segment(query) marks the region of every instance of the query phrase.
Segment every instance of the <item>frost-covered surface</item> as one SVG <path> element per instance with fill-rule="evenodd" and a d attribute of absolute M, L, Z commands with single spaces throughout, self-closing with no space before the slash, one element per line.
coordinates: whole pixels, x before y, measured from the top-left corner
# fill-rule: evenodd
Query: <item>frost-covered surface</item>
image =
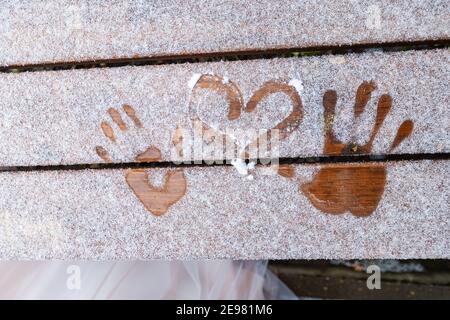
<path fill-rule="evenodd" d="M 72 164 L 101 162 L 95 151 L 95 146 L 103 146 L 115 161 L 127 162 L 134 161 L 135 156 L 153 145 L 161 150 L 163 160 L 173 160 L 171 136 L 177 125 L 189 131 L 192 126 L 188 103 L 206 123 L 220 131 L 228 129 L 256 129 L 271 128 L 289 114 L 292 108 L 290 98 L 278 92 L 262 100 L 253 113 L 243 112 L 238 120 L 227 120 L 228 104 L 224 96 L 210 90 L 199 90 L 194 100 L 188 83 L 200 74 L 214 74 L 228 79 L 239 87 L 245 103 L 266 82 L 273 79 L 287 82 L 300 78 L 303 88 L 301 95 L 304 113 L 301 124 L 280 146 L 280 156 L 286 157 L 323 155 L 323 94 L 330 89 L 337 90 L 338 100 L 334 128 L 337 138 L 348 142 L 350 138 L 356 89 L 365 80 L 374 80 L 378 87 L 361 118 L 357 131 L 358 143 L 367 140 L 373 125 L 377 101 L 382 94 L 389 93 L 393 99 L 393 107 L 374 142 L 373 153 L 380 154 L 386 153 L 396 134 L 397 129 L 406 118 L 414 121 L 414 133 L 393 152 L 398 153 L 437 153 L 450 151 L 449 87 L 450 79 L 450 49 L 385 53 L 373 53 L 282 59 L 113 68 L 101 69 L 39 72 L 12 74 L 0 74 L 0 166 Z M 122 132 L 113 124 L 107 112 L 112 107 L 120 110 L 130 130 Z M 124 103 L 133 106 L 143 125 L 143 129 L 137 129 L 121 109 Z M 116 131 L 117 143 L 113 143 L 102 134 L 100 127 L 101 121 L 108 121 Z M 337 57 L 343 57 L 341 63 L 335 64 Z"/>
<path fill-rule="evenodd" d="M 247 163 L 242 159 L 238 158 L 239 159 L 235 159 L 231 160 L 231 164 L 236 170 L 239 174 L 246 176 L 251 180 L 253 179 L 253 176 L 249 175 L 248 176 L 248 171 L 251 170 L 253 170 L 255 167 L 255 162 L 251 162 Z"/>
<path fill-rule="evenodd" d="M 303 84 L 301 80 L 299 79 L 291 79 L 288 83 L 289 85 L 294 87 L 300 96 L 301 96 L 304 90 Z"/>
<path fill-rule="evenodd" d="M 126 184 L 123 170 L 101 170 L 26 172 L 0 173 L 0 259 L 30 258 L 37 259 L 126 259 L 181 258 L 285 259 L 294 258 L 309 259 L 446 258 L 450 258 L 449 174 L 450 169 L 447 161 L 398 162 L 388 164 L 388 171 L 386 188 L 378 207 L 370 217 L 358 218 L 348 214 L 334 216 L 317 211 L 299 190 L 299 184 L 310 181 L 319 168 L 315 165 L 300 165 L 295 168 L 296 179 L 289 179 L 276 175 L 264 175 L 258 165 L 252 172 L 253 180 L 244 179 L 232 166 L 186 168 L 187 194 L 163 216 L 155 217 L 146 210 Z M 158 172 L 166 172 L 167 169 L 149 169 L 150 179 Z"/>
<path fill-rule="evenodd" d="M 143 0 L 113 1 L 91 0 L 62 0 L 40 1 L 18 0 L 0 0 L 0 65 L 9 65 L 153 56 L 247 50 L 270 48 L 303 47 L 417 40 L 445 39 L 450 37 L 450 20 L 448 16 L 450 4 L 447 0 L 408 0 L 388 1 L 354 0 L 334 1 L 320 0 L 263 0 L 257 1 L 211 0 L 205 1 L 183 0 L 161 0 L 147 1 Z"/>

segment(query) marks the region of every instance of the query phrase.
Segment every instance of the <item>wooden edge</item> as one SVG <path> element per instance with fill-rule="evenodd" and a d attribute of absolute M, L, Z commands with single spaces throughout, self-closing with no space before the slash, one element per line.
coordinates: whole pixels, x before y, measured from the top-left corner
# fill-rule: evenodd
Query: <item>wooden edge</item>
<path fill-rule="evenodd" d="M 304 274 L 301 269 L 289 268 L 279 268 L 269 267 L 298 297 L 303 298 L 338 299 L 402 299 L 425 300 L 446 300 L 450 298 L 450 287 L 441 285 L 400 282 L 385 279 L 383 273 L 381 273 L 380 289 L 369 289 L 367 285 L 367 278 L 373 274 L 366 274 L 358 279 L 353 277 L 329 276 L 320 274 L 316 275 Z"/>

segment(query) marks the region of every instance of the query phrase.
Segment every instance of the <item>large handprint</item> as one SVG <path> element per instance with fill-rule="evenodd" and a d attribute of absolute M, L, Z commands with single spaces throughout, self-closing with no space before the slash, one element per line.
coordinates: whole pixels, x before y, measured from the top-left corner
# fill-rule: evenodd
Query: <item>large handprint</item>
<path fill-rule="evenodd" d="M 356 216 L 368 216 L 376 209 L 384 191 L 387 173 L 385 163 L 377 164 L 337 164 L 323 165 L 312 181 L 302 185 L 301 190 L 309 199 L 315 207 L 326 213 L 339 214 L 349 211 Z M 335 138 L 332 129 L 337 99 L 337 95 L 335 91 L 330 90 L 324 93 L 323 101 L 324 113 L 324 140 L 324 155 L 338 155 L 367 154 L 371 152 L 374 140 L 392 106 L 392 98 L 386 94 L 379 97 L 375 122 L 368 140 L 364 145 L 357 145 L 355 136 L 349 143 L 342 143 Z M 374 82 L 362 82 L 357 91 L 354 111 L 355 123 L 357 122 L 371 97 L 372 93 L 376 87 Z M 412 120 L 406 120 L 400 126 L 389 150 L 393 150 L 405 139 L 410 136 L 413 130 L 413 124 Z"/>

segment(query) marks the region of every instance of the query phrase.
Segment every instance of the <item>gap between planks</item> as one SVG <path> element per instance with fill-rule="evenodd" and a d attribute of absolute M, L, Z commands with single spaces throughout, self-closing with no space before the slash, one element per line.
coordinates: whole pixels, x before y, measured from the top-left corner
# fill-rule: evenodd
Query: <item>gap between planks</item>
<path fill-rule="evenodd" d="M 64 165 L 48 165 L 26 166 L 0 166 L 0 173 L 5 172 L 21 172 L 44 171 L 67 171 L 88 170 L 92 169 L 97 170 L 120 169 L 141 168 L 173 168 L 212 167 L 231 166 L 230 159 L 226 160 L 204 161 L 192 161 L 192 163 L 187 163 L 175 164 L 170 161 L 148 162 L 131 162 L 109 163 L 76 164 Z M 279 159 L 279 164 L 306 164 L 315 165 L 339 163 L 359 164 L 369 162 L 396 162 L 411 161 L 434 160 L 450 160 L 450 153 L 423 153 L 419 154 L 393 154 L 379 155 L 375 154 L 346 156 L 324 156 L 314 157 L 282 158 Z M 271 159 L 248 159 L 247 162 L 255 161 L 259 164 L 264 163 L 269 163 Z"/>
<path fill-rule="evenodd" d="M 186 63 L 201 63 L 219 61 L 233 61 L 298 57 L 311 56 L 336 55 L 354 53 L 361 53 L 373 51 L 393 52 L 406 51 L 414 51 L 436 49 L 441 49 L 450 47 L 450 39 L 438 39 L 432 40 L 396 42 L 359 44 L 335 46 L 322 46 L 302 47 L 284 48 L 256 49 L 229 51 L 206 53 L 193 53 L 174 55 L 161 55 L 124 58 L 102 59 L 65 62 L 47 62 L 35 64 L 0 66 L 0 73 L 10 73 L 33 72 L 56 70 L 87 69 L 98 68 L 112 68 L 130 66 L 163 65 Z"/>

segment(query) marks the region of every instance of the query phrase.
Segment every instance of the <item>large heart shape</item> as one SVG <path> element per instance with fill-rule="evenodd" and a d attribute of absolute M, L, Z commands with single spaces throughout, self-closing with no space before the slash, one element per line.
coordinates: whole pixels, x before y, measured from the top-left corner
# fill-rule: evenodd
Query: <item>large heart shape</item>
<path fill-rule="evenodd" d="M 279 139 L 282 140 L 299 127 L 303 117 L 303 108 L 301 98 L 295 87 L 287 83 L 279 81 L 272 80 L 265 83 L 252 95 L 248 102 L 244 105 L 243 96 L 238 86 L 231 81 L 226 81 L 221 77 L 214 75 L 206 74 L 199 77 L 192 90 L 192 97 L 196 96 L 200 90 L 211 90 L 224 95 L 228 103 L 228 120 L 233 121 L 240 118 L 242 111 L 249 113 L 254 112 L 261 101 L 265 98 L 276 93 L 281 93 L 285 94 L 290 98 L 292 105 L 292 110 L 283 120 L 276 124 L 264 134 L 260 135 L 253 141 L 238 149 L 243 151 L 240 156 L 245 156 L 250 148 L 254 148 L 258 149 L 260 144 L 260 138 L 269 141 L 273 130 L 278 130 Z M 203 130 L 217 132 L 217 130 L 212 129 L 210 125 L 206 123 L 199 117 L 197 109 L 192 107 L 192 103 L 189 103 L 189 111 L 192 122 L 200 121 Z M 227 136 L 226 133 L 218 131 L 220 135 L 224 136 L 228 139 L 233 140 L 235 144 L 239 143 L 235 138 Z"/>

